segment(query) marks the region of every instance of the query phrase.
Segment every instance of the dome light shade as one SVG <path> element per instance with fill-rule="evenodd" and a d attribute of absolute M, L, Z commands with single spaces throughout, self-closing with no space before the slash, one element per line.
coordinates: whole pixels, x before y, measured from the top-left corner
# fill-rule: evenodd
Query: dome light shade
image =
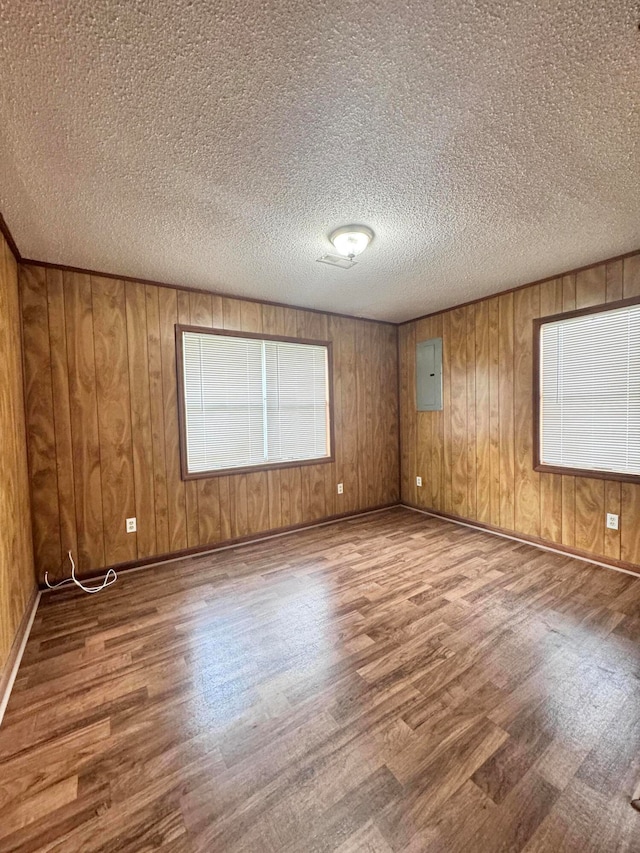
<path fill-rule="evenodd" d="M 330 240 L 338 253 L 345 257 L 352 258 L 362 253 L 368 246 L 374 235 L 372 230 L 365 226 L 350 225 L 336 229 L 330 236 Z"/>

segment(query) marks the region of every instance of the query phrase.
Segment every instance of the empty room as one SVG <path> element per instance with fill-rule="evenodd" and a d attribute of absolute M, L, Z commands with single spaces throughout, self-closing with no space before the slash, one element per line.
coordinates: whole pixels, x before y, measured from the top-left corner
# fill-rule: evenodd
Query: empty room
<path fill-rule="evenodd" d="M 0 0 L 0 853 L 639 853 L 640 836 L 640 15 L 637 3 L 535 0 L 330 2 L 199 0 Z"/>

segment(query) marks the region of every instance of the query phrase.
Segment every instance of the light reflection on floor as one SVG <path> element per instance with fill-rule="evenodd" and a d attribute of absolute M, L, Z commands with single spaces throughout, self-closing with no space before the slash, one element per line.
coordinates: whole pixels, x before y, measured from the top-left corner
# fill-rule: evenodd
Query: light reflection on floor
<path fill-rule="evenodd" d="M 262 715 L 273 705 L 276 712 L 286 700 L 279 694 L 279 676 L 286 672 L 286 685 L 297 678 L 321 679 L 330 667 L 335 637 L 329 635 L 327 628 L 332 613 L 331 584 L 321 574 L 317 579 L 292 577 L 285 580 L 275 578 L 272 585 L 260 578 L 260 594 L 256 596 L 248 579 L 242 592 L 235 584 L 230 584 L 231 589 L 219 588 L 206 612 L 206 620 L 190 636 L 186 657 L 191 675 L 189 695 L 184 711 L 192 716 L 196 726 L 221 728 L 242 720 L 259 704 Z"/>

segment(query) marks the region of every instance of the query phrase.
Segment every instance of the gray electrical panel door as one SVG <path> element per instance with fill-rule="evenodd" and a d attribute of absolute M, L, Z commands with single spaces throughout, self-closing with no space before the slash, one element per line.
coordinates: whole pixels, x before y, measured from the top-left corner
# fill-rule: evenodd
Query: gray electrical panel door
<path fill-rule="evenodd" d="M 442 338 L 436 338 L 416 343 L 416 371 L 417 411 L 435 411 L 442 410 Z"/>

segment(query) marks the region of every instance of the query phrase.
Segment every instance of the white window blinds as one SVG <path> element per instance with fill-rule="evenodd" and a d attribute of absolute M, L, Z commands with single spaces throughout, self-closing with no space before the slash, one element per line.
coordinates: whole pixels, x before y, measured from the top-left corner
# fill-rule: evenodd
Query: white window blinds
<path fill-rule="evenodd" d="M 328 354 L 326 346 L 182 331 L 184 410 L 187 470 L 189 474 L 227 469 L 323 458 L 329 456 L 329 401 Z"/>
<path fill-rule="evenodd" d="M 640 475 L 640 304 L 542 324 L 540 332 L 540 462 L 545 465 L 636 475 Z"/>

